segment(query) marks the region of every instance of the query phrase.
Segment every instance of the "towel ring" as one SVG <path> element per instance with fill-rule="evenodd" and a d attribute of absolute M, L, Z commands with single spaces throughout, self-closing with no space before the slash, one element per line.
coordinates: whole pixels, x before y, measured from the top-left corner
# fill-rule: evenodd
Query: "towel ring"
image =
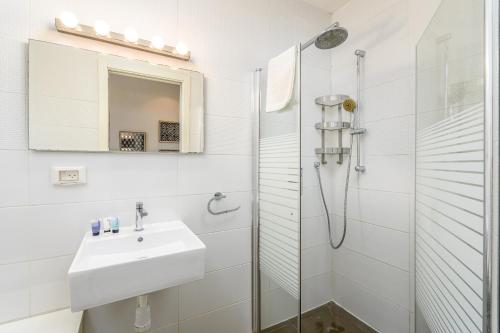
<path fill-rule="evenodd" d="M 207 208 L 208 212 L 213 215 L 218 215 L 225 214 L 239 210 L 241 206 L 239 206 L 235 208 L 222 211 L 218 212 L 214 212 L 211 208 L 211 205 L 213 201 L 218 201 L 226 197 L 227 196 L 220 192 L 216 192 L 212 198 L 208 201 Z"/>

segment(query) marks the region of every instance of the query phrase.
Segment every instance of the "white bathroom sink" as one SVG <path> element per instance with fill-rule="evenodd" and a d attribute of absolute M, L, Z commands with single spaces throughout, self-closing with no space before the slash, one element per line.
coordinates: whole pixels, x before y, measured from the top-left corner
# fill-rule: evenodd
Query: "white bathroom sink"
<path fill-rule="evenodd" d="M 77 253 L 68 272 L 71 298 L 71 311 L 78 311 L 105 304 L 171 287 L 202 278 L 205 271 L 205 257 L 206 247 L 196 235 L 180 220 L 166 223 L 147 224 L 142 232 L 134 231 L 134 227 L 123 227 L 118 234 L 108 233 L 93 237 L 90 232 L 84 237 Z"/>

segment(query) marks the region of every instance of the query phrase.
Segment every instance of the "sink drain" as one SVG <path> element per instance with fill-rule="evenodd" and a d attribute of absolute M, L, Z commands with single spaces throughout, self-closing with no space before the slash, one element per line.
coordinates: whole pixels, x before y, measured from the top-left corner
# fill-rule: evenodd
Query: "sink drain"
<path fill-rule="evenodd" d="M 137 241 L 140 242 L 142 242 L 144 240 L 142 236 L 141 236 L 139 237 L 138 237 Z"/>

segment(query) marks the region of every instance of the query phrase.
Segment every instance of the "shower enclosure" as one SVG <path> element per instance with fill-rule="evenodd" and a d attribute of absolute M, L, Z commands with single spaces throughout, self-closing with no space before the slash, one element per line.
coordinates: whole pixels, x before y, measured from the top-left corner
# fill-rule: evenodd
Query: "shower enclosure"
<path fill-rule="evenodd" d="M 359 139 L 365 132 L 359 125 L 359 101 L 355 100 L 359 95 L 359 91 L 339 92 L 332 94 L 330 85 L 331 65 L 331 50 L 342 45 L 348 37 L 348 31 L 336 23 L 307 42 L 294 48 L 296 55 L 295 80 L 291 98 L 286 107 L 278 111 L 266 112 L 266 99 L 268 67 L 255 71 L 254 90 L 254 104 L 258 118 L 256 137 L 255 192 L 256 201 L 254 227 L 254 329 L 259 332 L 316 332 L 320 330 L 335 332 L 339 329 L 357 327 L 364 332 L 374 332 L 369 327 L 340 307 L 333 301 L 331 268 L 332 264 L 332 250 L 341 247 L 348 232 L 347 219 L 331 208 L 332 188 L 332 176 L 351 166 L 351 159 L 357 159 L 352 164 L 353 173 L 364 171 L 359 155 Z M 364 51 L 358 50 L 351 55 L 358 59 L 358 76 L 353 72 L 353 80 L 359 82 Z M 344 203 L 346 203 L 349 183 L 349 171 L 341 184 Z"/>
<path fill-rule="evenodd" d="M 328 332 L 439 333 L 496 332 L 497 299 L 495 254 L 492 248 L 497 248 L 498 180 L 498 66 L 498 11 L 493 0 L 443 0 L 417 43 L 415 66 L 412 72 L 415 108 L 408 111 L 412 118 L 407 130 L 416 134 L 407 157 L 412 184 L 406 193 L 393 193 L 391 188 L 382 186 L 386 180 L 365 180 L 375 168 L 387 168 L 399 158 L 369 157 L 377 147 L 370 140 L 379 134 L 364 117 L 374 119 L 367 111 L 374 112 L 365 99 L 365 72 L 370 51 L 366 53 L 349 40 L 349 27 L 342 28 L 336 23 L 305 43 L 296 46 L 295 78 L 290 100 L 286 108 L 266 113 L 269 69 L 265 67 L 254 72 L 253 103 L 256 116 L 254 182 L 253 245 L 253 332 L 258 333 L 317 333 Z M 332 66 L 335 52 L 342 49 L 352 67 L 348 85 L 334 84 L 339 67 Z M 385 217 L 395 215 L 409 219 L 406 231 L 386 221 L 366 222 L 372 211 Z M 379 236 L 380 223 L 388 231 L 384 237 Z M 380 189 L 363 189 L 374 184 L 382 184 Z M 403 247 L 387 246 L 389 242 L 400 242 Z M 385 326 L 394 317 L 403 319 Z M 375 144 L 392 145 L 379 139 Z M 361 276 L 356 282 L 349 274 Z M 388 132 L 402 129 L 384 128 Z"/>

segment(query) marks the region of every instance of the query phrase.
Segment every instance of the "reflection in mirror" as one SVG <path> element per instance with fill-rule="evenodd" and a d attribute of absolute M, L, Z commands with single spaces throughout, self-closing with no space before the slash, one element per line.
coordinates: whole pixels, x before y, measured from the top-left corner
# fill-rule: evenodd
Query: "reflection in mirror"
<path fill-rule="evenodd" d="M 110 72 L 108 78 L 109 118 L 109 149 L 113 151 L 143 151 L 147 152 L 170 151 L 179 151 L 179 141 L 180 137 L 179 128 L 180 96 L 181 86 L 176 83 L 137 77 Z"/>
<path fill-rule="evenodd" d="M 30 40 L 29 47 L 29 148 L 37 150 L 87 151 L 202 153 L 204 148 L 204 124 L 203 75 L 198 72 L 161 65 L 52 43 Z"/>

